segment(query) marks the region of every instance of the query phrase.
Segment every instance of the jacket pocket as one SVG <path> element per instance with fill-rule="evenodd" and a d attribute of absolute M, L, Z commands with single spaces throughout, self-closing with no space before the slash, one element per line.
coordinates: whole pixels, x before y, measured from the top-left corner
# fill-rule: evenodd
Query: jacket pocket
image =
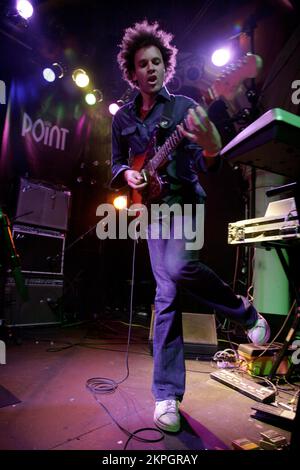
<path fill-rule="evenodd" d="M 134 134 L 137 128 L 137 125 L 132 125 L 132 126 L 124 128 L 123 130 L 122 128 L 121 135 L 124 136 L 128 136 Z"/>

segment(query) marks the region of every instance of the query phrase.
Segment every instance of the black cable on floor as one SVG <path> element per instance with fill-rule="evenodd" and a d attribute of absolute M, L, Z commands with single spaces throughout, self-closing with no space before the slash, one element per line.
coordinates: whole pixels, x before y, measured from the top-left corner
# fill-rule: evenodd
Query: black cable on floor
<path fill-rule="evenodd" d="M 133 439 L 145 443 L 153 443 L 161 441 L 164 437 L 164 433 L 160 430 L 156 428 L 142 428 L 131 432 L 122 426 L 120 424 L 113 416 L 105 405 L 98 399 L 97 395 L 102 394 L 114 393 L 120 384 L 124 382 L 129 376 L 129 349 L 131 336 L 133 312 L 133 298 L 134 290 L 135 268 L 136 249 L 137 239 L 134 239 L 133 247 L 132 266 L 132 273 L 130 297 L 129 322 L 126 353 L 125 363 L 126 365 L 126 374 L 124 378 L 118 381 L 112 379 L 101 377 L 89 378 L 86 383 L 86 387 L 93 395 L 98 404 L 105 410 L 112 420 L 118 427 L 121 431 L 125 433 L 128 437 L 124 447 L 125 451 L 131 439 Z M 160 435 L 155 439 L 147 439 L 139 436 L 136 434 L 147 431 L 154 431 Z"/>

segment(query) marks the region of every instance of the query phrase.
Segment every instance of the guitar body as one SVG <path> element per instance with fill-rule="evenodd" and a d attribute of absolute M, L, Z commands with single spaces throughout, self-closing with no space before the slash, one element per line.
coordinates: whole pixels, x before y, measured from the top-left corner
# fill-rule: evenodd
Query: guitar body
<path fill-rule="evenodd" d="M 148 153 L 138 155 L 133 158 L 131 164 L 131 169 L 140 172 L 143 176 L 146 182 L 147 182 L 147 186 L 141 190 L 131 189 L 131 202 L 134 204 L 142 204 L 147 205 L 160 199 L 167 189 L 168 184 L 164 177 L 162 176 L 152 167 L 151 162 L 148 158 Z"/>

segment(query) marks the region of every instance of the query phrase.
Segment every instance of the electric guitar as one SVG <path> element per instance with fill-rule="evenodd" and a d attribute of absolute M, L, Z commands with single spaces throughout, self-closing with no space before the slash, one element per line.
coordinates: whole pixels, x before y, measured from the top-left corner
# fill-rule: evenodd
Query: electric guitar
<path fill-rule="evenodd" d="M 163 168 L 170 161 L 169 156 L 176 148 L 182 140 L 184 135 L 177 128 L 167 139 L 161 147 L 156 150 L 156 133 L 152 138 L 145 153 L 140 155 L 134 156 L 130 161 L 130 166 L 132 170 L 139 171 L 147 184 L 142 190 L 130 189 L 131 195 L 131 202 L 135 204 L 143 204 L 147 205 L 153 202 L 158 201 L 166 189 L 168 183 L 164 177 L 159 174 L 159 170 Z M 255 78 L 262 66 L 262 60 L 260 56 L 249 53 L 235 63 L 230 64 L 216 80 L 208 92 L 209 97 L 213 100 L 223 97 L 228 100 L 232 100 L 241 84 L 247 78 Z M 186 128 L 186 118 L 180 124 Z"/>

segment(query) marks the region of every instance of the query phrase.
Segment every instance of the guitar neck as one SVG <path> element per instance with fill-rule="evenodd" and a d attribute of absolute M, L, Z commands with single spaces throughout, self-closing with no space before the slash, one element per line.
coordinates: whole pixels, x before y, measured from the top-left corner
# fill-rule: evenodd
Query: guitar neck
<path fill-rule="evenodd" d="M 168 162 L 169 156 L 177 147 L 184 137 L 181 133 L 178 127 L 168 138 L 165 142 L 147 164 L 154 170 L 156 170 L 163 166 Z M 187 122 L 185 118 L 180 124 L 186 126 Z"/>
<path fill-rule="evenodd" d="M 205 97 L 206 105 L 207 105 L 219 98 L 225 99 L 229 107 L 232 107 L 232 101 L 236 95 L 241 84 L 247 78 L 252 78 L 256 77 L 258 72 L 262 66 L 262 60 L 259 55 L 247 54 L 234 63 L 230 64 L 216 80 L 211 87 L 208 88 Z M 176 129 L 156 153 L 148 162 L 146 166 L 154 171 L 164 165 L 168 162 L 169 156 L 182 140 L 183 136 L 180 131 L 181 130 Z M 186 119 L 180 123 L 186 127 Z"/>
<path fill-rule="evenodd" d="M 182 140 L 183 136 L 180 131 L 181 130 L 176 129 L 168 138 L 165 142 L 159 149 L 153 157 L 148 162 L 147 166 L 151 166 L 152 170 L 156 170 L 163 166 L 168 162 L 169 156 L 177 147 Z M 210 102 L 212 102 L 219 98 L 218 94 L 215 91 L 212 86 L 207 90 L 207 94 L 209 98 Z M 186 127 L 187 123 L 186 118 L 179 124 Z"/>

